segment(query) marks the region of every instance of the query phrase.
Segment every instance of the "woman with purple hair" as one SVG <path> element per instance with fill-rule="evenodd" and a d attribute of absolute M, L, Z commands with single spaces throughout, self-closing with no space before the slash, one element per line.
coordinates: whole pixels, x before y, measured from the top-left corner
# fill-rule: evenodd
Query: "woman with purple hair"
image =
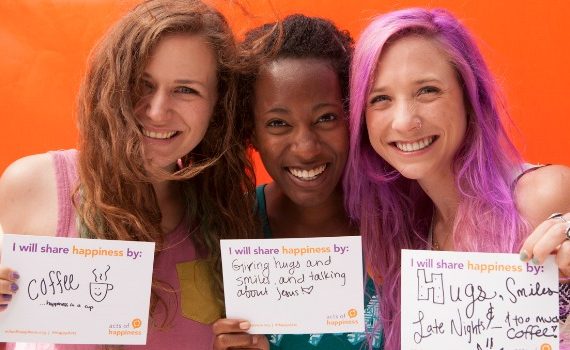
<path fill-rule="evenodd" d="M 507 135 L 500 119 L 504 114 L 495 83 L 472 37 L 463 25 L 445 10 L 407 9 L 389 13 L 374 20 L 362 33 L 354 54 L 350 92 L 350 151 L 344 180 L 346 204 L 350 215 L 360 225 L 365 253 L 373 270 L 382 276 L 380 313 L 383 319 L 386 349 L 400 349 L 400 249 L 417 249 L 499 252 L 520 252 L 522 260 L 541 264 L 549 253 L 554 252 L 562 274 L 570 276 L 570 171 L 565 166 L 531 167 L 523 162 Z"/>

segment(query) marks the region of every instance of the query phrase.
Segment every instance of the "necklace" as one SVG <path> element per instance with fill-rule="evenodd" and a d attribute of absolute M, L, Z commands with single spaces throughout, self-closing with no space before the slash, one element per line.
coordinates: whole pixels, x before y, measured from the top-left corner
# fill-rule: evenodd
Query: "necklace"
<path fill-rule="evenodd" d="M 428 244 L 428 250 L 431 250 L 440 251 L 440 247 L 439 244 L 435 238 L 433 233 L 434 229 L 435 210 L 433 211 L 430 223 L 427 242 Z"/>
<path fill-rule="evenodd" d="M 434 207 L 428 233 L 428 250 L 442 251 L 441 247 L 439 243 L 435 237 L 434 231 L 435 225 L 435 209 Z M 445 238 L 443 244 L 445 244 L 449 238 L 449 237 L 451 233 L 449 233 Z"/>

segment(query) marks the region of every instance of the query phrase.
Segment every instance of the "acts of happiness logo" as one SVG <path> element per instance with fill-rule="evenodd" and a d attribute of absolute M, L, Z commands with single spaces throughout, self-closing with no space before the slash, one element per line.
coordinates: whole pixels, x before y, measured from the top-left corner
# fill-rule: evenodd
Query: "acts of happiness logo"
<path fill-rule="evenodd" d="M 326 320 L 326 324 L 330 326 L 337 326 L 335 327 L 346 325 L 356 325 L 360 323 L 356 318 L 358 315 L 358 310 L 352 308 L 343 313 L 327 315 Z"/>

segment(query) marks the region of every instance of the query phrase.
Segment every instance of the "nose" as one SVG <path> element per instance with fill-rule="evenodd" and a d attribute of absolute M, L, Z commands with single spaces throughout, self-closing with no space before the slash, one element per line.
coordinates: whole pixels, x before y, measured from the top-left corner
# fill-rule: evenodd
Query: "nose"
<path fill-rule="evenodd" d="M 291 151 L 302 161 L 310 161 L 317 157 L 320 154 L 322 145 L 321 144 L 319 136 L 316 131 L 312 127 L 308 126 L 306 127 L 301 127 L 292 135 L 293 141 L 291 145 Z"/>
<path fill-rule="evenodd" d="M 421 120 L 416 103 L 409 101 L 400 101 L 396 106 L 394 110 L 394 114 L 392 122 L 392 128 L 397 131 L 404 133 L 421 129 Z"/>
<path fill-rule="evenodd" d="M 145 105 L 146 112 L 146 116 L 151 120 L 157 122 L 163 121 L 169 117 L 170 109 L 169 99 L 170 97 L 168 93 L 158 90 L 151 95 L 147 97 L 146 106 Z"/>

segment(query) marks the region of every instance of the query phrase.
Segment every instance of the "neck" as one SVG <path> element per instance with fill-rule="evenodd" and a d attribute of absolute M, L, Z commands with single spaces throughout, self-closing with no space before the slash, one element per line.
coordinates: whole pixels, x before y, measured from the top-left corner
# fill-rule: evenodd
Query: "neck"
<path fill-rule="evenodd" d="M 292 202 L 273 182 L 265 188 L 267 211 L 270 225 L 273 237 L 278 238 L 311 237 L 317 237 L 355 235 L 359 232 L 351 225 L 343 205 L 343 197 L 340 188 L 330 195 L 328 199 L 316 206 L 310 207 L 302 207 Z"/>
<path fill-rule="evenodd" d="M 437 175 L 428 180 L 423 179 L 417 181 L 433 202 L 434 206 L 434 213 L 432 225 L 433 243 L 437 243 L 441 250 L 454 250 L 453 237 L 453 230 L 455 219 L 459 204 L 459 193 L 456 187 L 455 180 L 453 175 L 450 170 L 445 176 Z"/>
<path fill-rule="evenodd" d="M 156 195 L 158 205 L 162 216 L 161 225 L 163 232 L 167 233 L 172 231 L 177 226 L 184 215 L 184 205 L 180 191 L 181 191 L 179 183 L 174 181 L 161 181 L 152 184 Z"/>

